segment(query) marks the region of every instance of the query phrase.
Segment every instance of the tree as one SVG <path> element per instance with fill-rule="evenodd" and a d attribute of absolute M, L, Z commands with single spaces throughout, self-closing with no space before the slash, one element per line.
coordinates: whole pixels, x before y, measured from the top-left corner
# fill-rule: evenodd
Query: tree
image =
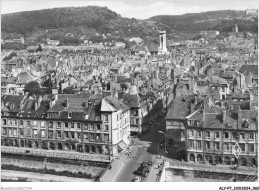
<path fill-rule="evenodd" d="M 25 94 L 27 92 L 29 92 L 29 95 L 32 96 L 40 95 L 41 93 L 41 88 L 38 82 L 34 81 L 33 81 L 29 82 L 29 83 L 25 85 L 24 90 Z"/>

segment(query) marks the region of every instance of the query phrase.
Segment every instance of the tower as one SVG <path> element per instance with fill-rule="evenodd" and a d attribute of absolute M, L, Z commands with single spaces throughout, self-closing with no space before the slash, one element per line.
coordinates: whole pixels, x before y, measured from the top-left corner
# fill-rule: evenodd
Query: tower
<path fill-rule="evenodd" d="M 235 26 L 235 32 L 238 33 L 238 27 L 236 23 Z"/>
<path fill-rule="evenodd" d="M 161 52 L 165 52 L 166 53 L 167 52 L 166 43 L 166 31 L 159 31 L 159 39 L 160 45 L 159 43 L 160 47 L 159 45 L 159 51 Z"/>

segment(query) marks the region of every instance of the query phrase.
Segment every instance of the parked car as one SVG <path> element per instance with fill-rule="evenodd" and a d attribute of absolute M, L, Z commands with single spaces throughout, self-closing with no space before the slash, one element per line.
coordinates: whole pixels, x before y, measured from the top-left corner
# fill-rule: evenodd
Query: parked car
<path fill-rule="evenodd" d="M 134 180 L 134 182 L 141 182 L 141 176 L 136 176 Z"/>
<path fill-rule="evenodd" d="M 149 173 L 149 170 L 147 166 L 145 166 L 144 168 L 143 166 L 142 172 L 142 176 L 145 177 L 146 177 L 146 174 Z"/>
<path fill-rule="evenodd" d="M 153 164 L 153 162 L 152 161 L 148 161 L 148 165 L 152 166 Z"/>

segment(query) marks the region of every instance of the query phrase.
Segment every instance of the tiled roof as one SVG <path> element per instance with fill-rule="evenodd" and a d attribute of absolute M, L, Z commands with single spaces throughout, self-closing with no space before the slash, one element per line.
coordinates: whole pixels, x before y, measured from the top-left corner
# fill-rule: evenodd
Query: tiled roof
<path fill-rule="evenodd" d="M 7 78 L 6 82 L 9 83 L 16 83 L 17 79 L 17 77 L 10 77 L 8 78 Z"/>
<path fill-rule="evenodd" d="M 140 101 L 137 94 L 135 95 L 125 94 L 119 93 L 118 96 L 119 100 L 120 100 L 124 103 L 131 108 L 137 108 L 141 107 L 140 102 Z"/>
<path fill-rule="evenodd" d="M 240 73 L 244 73 L 245 71 L 249 71 L 254 75 L 258 75 L 258 65 L 242 65 L 239 70 Z"/>
<path fill-rule="evenodd" d="M 169 109 L 167 114 L 166 119 L 171 119 L 184 120 L 185 118 L 185 116 L 189 115 L 191 111 L 190 112 L 190 107 L 191 101 L 196 97 L 193 95 L 189 95 L 191 96 L 186 96 L 180 97 L 176 99 L 174 99 Z"/>
<path fill-rule="evenodd" d="M 19 112 L 20 110 L 20 104 L 23 99 L 23 96 L 17 95 L 5 95 L 1 97 L 2 104 L 5 104 L 3 105 L 7 107 L 4 109 L 6 109 L 11 112 Z M 11 107 L 12 105 L 13 103 L 13 107 Z"/>
<path fill-rule="evenodd" d="M 203 127 L 206 128 L 222 128 L 223 120 L 223 115 L 219 113 L 208 113 L 204 115 Z"/>
<path fill-rule="evenodd" d="M 18 78 L 17 84 L 23 83 L 27 83 L 33 80 L 33 78 L 30 74 L 26 72 L 21 72 L 23 73 L 18 74 L 17 78 Z"/>
<path fill-rule="evenodd" d="M 203 120 L 203 110 L 199 109 L 197 110 L 185 118 L 189 119 L 187 120 L 201 121 Z"/>
<path fill-rule="evenodd" d="M 125 104 L 116 98 L 117 97 L 112 96 L 108 96 L 108 97 L 103 98 L 114 108 L 118 111 L 118 110 L 122 109 L 123 113 L 124 112 L 130 108 L 130 107 Z"/>

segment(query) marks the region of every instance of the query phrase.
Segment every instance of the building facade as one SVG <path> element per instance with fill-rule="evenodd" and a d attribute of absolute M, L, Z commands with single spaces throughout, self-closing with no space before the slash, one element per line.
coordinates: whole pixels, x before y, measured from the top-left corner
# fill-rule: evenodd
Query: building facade
<path fill-rule="evenodd" d="M 86 159 L 94 157 L 97 161 L 101 159 L 110 160 L 117 155 L 129 144 L 130 124 L 130 113 L 129 108 L 113 96 L 105 97 L 98 95 L 71 95 L 61 94 L 59 95 L 53 95 L 48 98 L 47 97 L 35 99 L 31 99 L 27 97 L 8 95 L 2 97 L 2 126 L 1 145 L 5 147 L 15 147 L 24 148 L 27 150 L 41 150 L 68 154 L 70 153 L 75 154 L 79 153 L 84 154 Z"/>

